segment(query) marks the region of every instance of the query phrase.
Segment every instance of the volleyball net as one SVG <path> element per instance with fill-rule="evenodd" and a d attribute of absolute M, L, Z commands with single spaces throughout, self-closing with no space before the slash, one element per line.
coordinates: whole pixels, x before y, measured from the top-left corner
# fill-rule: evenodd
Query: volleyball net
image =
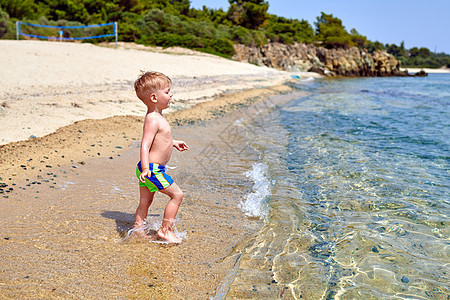
<path fill-rule="evenodd" d="M 92 39 L 103 38 L 110 38 L 114 37 L 117 45 L 118 33 L 117 22 L 108 23 L 91 25 L 78 25 L 68 26 L 48 25 L 34 24 L 26 22 L 18 21 L 16 23 L 16 36 L 18 41 L 22 35 L 27 38 L 33 38 L 64 41 L 72 41 Z"/>

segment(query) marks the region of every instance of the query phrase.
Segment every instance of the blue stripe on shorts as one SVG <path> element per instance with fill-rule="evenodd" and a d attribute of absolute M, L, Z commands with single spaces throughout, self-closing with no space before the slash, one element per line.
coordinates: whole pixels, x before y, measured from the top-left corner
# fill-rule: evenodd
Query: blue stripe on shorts
<path fill-rule="evenodd" d="M 165 173 L 166 169 L 165 166 L 158 164 L 154 163 L 150 163 L 149 168 L 151 172 L 150 176 L 146 176 L 145 184 L 139 181 L 139 186 L 146 186 L 151 192 L 155 192 L 166 188 L 170 186 L 174 181 L 169 175 Z M 136 175 L 139 179 L 140 174 L 142 173 L 142 169 L 141 162 L 138 162 L 136 170 Z"/>

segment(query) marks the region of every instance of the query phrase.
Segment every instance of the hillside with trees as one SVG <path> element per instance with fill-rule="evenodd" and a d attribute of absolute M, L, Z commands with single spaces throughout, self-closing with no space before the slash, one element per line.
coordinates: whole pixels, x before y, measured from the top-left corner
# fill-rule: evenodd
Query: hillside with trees
<path fill-rule="evenodd" d="M 443 53 L 433 53 L 427 48 L 417 48 L 405 49 L 403 41 L 399 46 L 392 44 L 383 44 L 377 41 L 371 41 L 355 29 L 347 30 L 339 18 L 322 12 L 313 25 L 304 20 L 290 19 L 268 13 L 269 3 L 262 0 L 230 0 L 228 10 L 209 8 L 205 6 L 201 9 L 191 8 L 189 0 L 45 0 L 38 1 L 29 0 L 0 0 L 0 39 L 16 39 L 15 21 L 26 21 L 30 23 L 46 25 L 71 26 L 117 22 L 119 26 L 119 40 L 163 47 L 179 46 L 223 56 L 230 57 L 234 54 L 233 44 L 240 44 L 251 47 L 257 47 L 272 42 L 291 44 L 298 42 L 320 46 L 330 49 L 335 48 L 348 49 L 355 46 L 361 49 L 367 49 L 369 53 L 379 50 L 384 50 L 393 55 L 406 67 L 424 67 L 437 68 L 443 66 L 450 66 L 450 55 Z M 30 28 L 35 33 L 52 34 L 47 28 Z M 69 36 L 74 33 L 64 32 Z"/>

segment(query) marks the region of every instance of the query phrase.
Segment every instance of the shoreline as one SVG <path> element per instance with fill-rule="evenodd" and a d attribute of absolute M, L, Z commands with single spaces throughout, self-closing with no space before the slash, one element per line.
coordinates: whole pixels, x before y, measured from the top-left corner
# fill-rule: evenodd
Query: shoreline
<path fill-rule="evenodd" d="M 29 179 L 65 165 L 71 165 L 75 167 L 85 164 L 85 160 L 92 158 L 109 157 L 119 154 L 134 142 L 140 140 L 141 136 L 143 117 L 131 116 L 115 116 L 97 120 L 93 119 L 82 120 L 60 128 L 54 132 L 42 137 L 38 137 L 23 141 L 12 142 L 4 145 L 0 145 L 0 181 L 9 185 L 24 179 Z M 167 120 L 173 125 L 192 124 L 199 121 L 205 121 L 224 114 L 240 106 L 245 105 L 276 94 L 292 92 L 292 88 L 286 85 L 279 85 L 268 88 L 254 89 L 220 96 L 211 101 L 203 102 L 187 109 L 173 112 L 166 115 Z M 102 128 L 101 132 L 97 131 Z"/>

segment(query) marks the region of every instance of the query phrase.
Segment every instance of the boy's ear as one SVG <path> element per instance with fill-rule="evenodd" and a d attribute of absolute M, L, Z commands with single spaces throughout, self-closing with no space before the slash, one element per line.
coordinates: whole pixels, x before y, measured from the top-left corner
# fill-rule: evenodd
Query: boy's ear
<path fill-rule="evenodd" d="M 154 103 L 158 102 L 157 101 L 157 98 L 155 93 L 151 93 L 150 96 L 150 101 Z"/>

